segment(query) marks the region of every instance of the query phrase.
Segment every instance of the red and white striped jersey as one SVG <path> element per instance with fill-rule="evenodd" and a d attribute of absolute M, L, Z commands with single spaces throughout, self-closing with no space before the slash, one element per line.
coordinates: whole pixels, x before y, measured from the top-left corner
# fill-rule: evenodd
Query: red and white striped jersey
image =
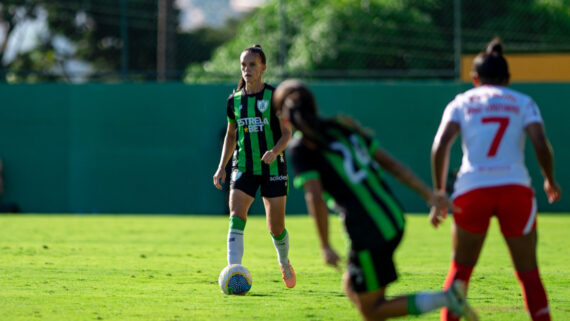
<path fill-rule="evenodd" d="M 463 156 L 461 166 L 455 183 L 453 197 L 477 188 L 510 184 L 516 184 L 530 186 L 530 178 L 524 162 L 525 127 L 529 124 L 542 121 L 539 109 L 533 100 L 528 96 L 511 89 L 501 86 L 484 85 L 469 90 L 456 96 L 446 107 L 435 139 L 438 140 L 448 122 L 454 122 L 460 125 Z"/>

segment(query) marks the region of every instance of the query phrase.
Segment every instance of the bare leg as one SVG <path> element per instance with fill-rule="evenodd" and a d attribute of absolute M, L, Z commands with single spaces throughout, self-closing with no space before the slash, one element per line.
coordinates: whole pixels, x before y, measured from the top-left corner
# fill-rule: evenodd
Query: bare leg
<path fill-rule="evenodd" d="M 533 321 L 551 321 L 547 296 L 539 274 L 536 254 L 537 236 L 536 229 L 529 234 L 518 237 L 505 238 L 511 254 L 517 277 L 521 286 L 524 301 L 527 309 Z"/>
<path fill-rule="evenodd" d="M 537 244 L 537 236 L 536 229 L 530 233 L 519 237 L 515 237 L 505 238 L 506 241 L 509 248 L 515 269 L 520 272 L 524 272 L 532 270 L 537 268 L 536 246 Z"/>
<path fill-rule="evenodd" d="M 247 214 L 250 207 L 254 200 L 254 198 L 242 191 L 236 189 L 232 189 L 230 193 L 230 199 L 229 203 L 230 207 L 230 217 L 235 216 L 240 218 L 245 221 L 247 220 Z"/>
<path fill-rule="evenodd" d="M 470 266 L 475 266 L 477 262 L 486 237 L 486 233 L 477 234 L 471 233 L 458 226 L 454 222 L 452 226 L 452 244 L 453 248 L 452 259 L 460 264 Z"/>
<path fill-rule="evenodd" d="M 343 280 L 345 291 L 348 297 L 355 305 L 365 320 L 369 321 L 376 320 L 384 320 L 388 318 L 403 316 L 408 315 L 408 304 L 407 296 L 398 297 L 390 300 L 386 300 L 385 295 L 386 286 L 374 291 L 363 293 L 358 293 L 353 290 L 350 283 L 350 279 L 347 271 L 344 275 Z"/>
<path fill-rule="evenodd" d="M 452 225 L 452 261 L 443 286 L 444 290 L 449 289 L 455 280 L 462 280 L 466 289 L 467 290 L 472 271 L 477 262 L 486 237 L 486 233 L 477 234 L 466 231 L 453 222 Z M 440 319 L 443 321 L 451 321 L 460 320 L 446 308 L 441 309 Z"/>
<path fill-rule="evenodd" d="M 274 244 L 277 254 L 283 280 L 285 284 L 288 288 L 293 288 L 296 284 L 296 275 L 289 261 L 289 236 L 285 228 L 285 210 L 286 196 L 282 196 L 278 197 L 264 197 L 263 199 L 266 211 L 266 223 Z"/>
<path fill-rule="evenodd" d="M 285 212 L 286 196 L 279 197 L 263 197 L 263 200 L 266 213 L 266 221 L 269 232 L 274 236 L 278 236 L 282 234 L 285 228 Z"/>

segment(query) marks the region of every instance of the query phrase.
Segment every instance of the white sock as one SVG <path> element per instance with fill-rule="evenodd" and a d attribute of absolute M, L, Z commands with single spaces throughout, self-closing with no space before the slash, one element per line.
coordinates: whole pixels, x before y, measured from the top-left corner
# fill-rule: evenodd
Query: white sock
<path fill-rule="evenodd" d="M 417 313 L 409 313 L 412 314 L 421 314 L 446 306 L 447 302 L 447 298 L 444 292 L 420 292 L 413 295 L 413 303 L 415 303 L 415 309 L 409 306 L 408 309 L 410 311 L 414 311 Z"/>
<path fill-rule="evenodd" d="M 245 221 L 237 217 L 230 217 L 230 224 L 227 239 L 227 257 L 228 265 L 235 264 L 241 264 L 244 251 L 244 237 Z"/>
<path fill-rule="evenodd" d="M 287 265 L 289 261 L 288 257 L 289 247 L 289 235 L 286 229 L 284 229 L 283 233 L 279 236 L 275 236 L 271 235 L 272 237 L 273 243 L 276 249 L 277 254 L 279 263 L 283 266 Z"/>

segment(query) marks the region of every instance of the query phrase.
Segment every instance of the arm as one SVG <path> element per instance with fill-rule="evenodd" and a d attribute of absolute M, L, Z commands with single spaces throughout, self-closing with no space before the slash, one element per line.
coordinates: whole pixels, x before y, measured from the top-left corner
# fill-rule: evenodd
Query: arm
<path fill-rule="evenodd" d="M 281 119 L 280 122 L 280 126 L 282 135 L 275 145 L 272 149 L 265 152 L 261 160 L 267 164 L 271 164 L 277 157 L 280 154 L 284 151 L 292 135 L 292 132 L 289 126 L 285 125 Z"/>
<path fill-rule="evenodd" d="M 438 190 L 445 190 L 449 161 L 450 150 L 460 130 L 460 128 L 458 124 L 454 122 L 448 122 L 441 132 L 437 134 L 434 140 L 431 153 L 432 177 L 434 188 Z"/>
<path fill-rule="evenodd" d="M 226 174 L 225 167 L 227 163 L 231 157 L 234 150 L 236 146 L 236 123 L 232 122 L 228 122 L 228 124 L 221 155 L 219 164 L 218 168 L 213 177 L 214 184 L 217 188 L 221 190 L 220 179 L 222 184 L 225 183 Z"/>
<path fill-rule="evenodd" d="M 336 267 L 338 267 L 338 263 L 340 259 L 336 252 L 331 247 L 329 241 L 329 235 L 328 220 L 329 212 L 325 202 L 322 197 L 322 192 L 323 192 L 321 183 L 319 179 L 311 179 L 306 181 L 304 185 L 306 205 L 310 215 L 314 218 L 320 242 L 323 257 L 326 263 Z"/>
<path fill-rule="evenodd" d="M 412 189 L 428 203 L 432 207 L 439 211 L 446 211 L 448 207 L 450 208 L 454 208 L 444 191 L 436 190 L 432 190 L 418 177 L 409 169 L 386 152 L 380 148 L 377 148 L 374 154 L 374 159 L 385 169 L 402 183 Z"/>
<path fill-rule="evenodd" d="M 444 192 L 445 190 L 449 161 L 450 150 L 460 130 L 459 124 L 452 122 L 448 122 L 436 135 L 432 148 L 431 156 L 432 172 L 432 178 L 434 187 L 436 191 Z M 432 207 L 430 211 L 430 221 L 435 228 L 447 217 L 447 209 L 440 210 Z"/>
<path fill-rule="evenodd" d="M 377 148 L 373 156 L 376 161 L 388 172 L 396 178 L 403 184 L 410 188 L 414 191 L 427 202 L 429 203 L 432 192 L 430 188 L 407 167 L 403 164 L 394 158 L 381 148 Z"/>
<path fill-rule="evenodd" d="M 525 127 L 525 130 L 534 148 L 536 157 L 540 167 L 544 180 L 544 189 L 550 203 L 560 200 L 561 194 L 561 189 L 555 180 L 554 173 L 554 164 L 552 148 L 547 137 L 542 123 L 535 122 L 530 124 Z"/>

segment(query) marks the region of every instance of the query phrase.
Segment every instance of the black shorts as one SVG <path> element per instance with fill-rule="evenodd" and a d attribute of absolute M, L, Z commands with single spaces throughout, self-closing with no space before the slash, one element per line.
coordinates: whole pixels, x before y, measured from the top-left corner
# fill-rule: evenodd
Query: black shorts
<path fill-rule="evenodd" d="M 275 197 L 286 196 L 288 193 L 288 176 L 284 175 L 270 176 L 254 175 L 247 173 L 243 173 L 233 169 L 231 177 L 231 188 L 240 190 L 253 197 L 255 197 L 259 187 L 261 187 L 261 196 L 266 197 Z"/>
<path fill-rule="evenodd" d="M 351 250 L 349 254 L 348 271 L 351 284 L 354 291 L 358 293 L 362 293 L 374 291 L 386 286 L 397 279 L 397 272 L 393 260 L 393 255 L 402 237 L 401 234 L 386 244 L 385 246 L 361 250 Z"/>

